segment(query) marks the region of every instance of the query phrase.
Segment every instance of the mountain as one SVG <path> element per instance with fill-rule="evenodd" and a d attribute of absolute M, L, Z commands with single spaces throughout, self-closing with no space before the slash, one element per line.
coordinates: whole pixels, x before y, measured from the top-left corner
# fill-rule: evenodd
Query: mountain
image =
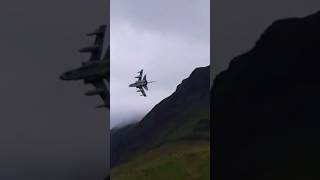
<path fill-rule="evenodd" d="M 210 72 L 209 66 L 206 67 L 196 68 L 187 79 L 183 80 L 181 84 L 178 85 L 175 92 L 170 96 L 164 99 L 158 104 L 138 123 L 123 127 L 123 128 L 112 131 L 111 136 L 111 166 L 115 167 L 131 161 L 132 158 L 140 157 L 140 159 L 151 156 L 157 154 L 156 158 L 161 156 L 163 152 L 178 153 L 177 149 L 186 149 L 192 145 L 192 142 L 194 142 L 193 146 L 199 145 L 198 149 L 189 150 L 186 154 L 195 153 L 205 153 L 209 157 L 210 126 L 209 113 L 210 109 L 209 100 Z"/>
<path fill-rule="evenodd" d="M 214 81 L 211 97 L 212 102 L 213 126 L 214 136 L 213 173 L 216 180 L 244 179 L 249 180 L 257 179 L 261 180 L 270 179 L 319 179 L 320 145 L 320 64 L 320 11 L 309 16 L 298 18 L 291 18 L 275 21 L 262 35 L 251 50 L 233 59 L 227 70 L 219 74 Z"/>

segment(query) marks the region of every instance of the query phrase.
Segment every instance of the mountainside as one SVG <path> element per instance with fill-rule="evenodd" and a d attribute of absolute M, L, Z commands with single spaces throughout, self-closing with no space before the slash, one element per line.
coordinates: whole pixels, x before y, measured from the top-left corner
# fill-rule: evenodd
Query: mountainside
<path fill-rule="evenodd" d="M 153 149 L 131 159 L 126 163 L 124 163 L 112 169 L 111 177 L 115 180 L 164 180 L 168 179 L 181 180 L 210 180 L 210 147 L 208 141 L 201 141 L 184 141 L 172 143 L 168 143 L 161 146 Z"/>
<path fill-rule="evenodd" d="M 187 79 L 183 80 L 181 84 L 177 86 L 176 90 L 173 94 L 156 105 L 139 123 L 130 125 L 120 129 L 114 130 L 111 134 L 111 166 L 114 167 L 122 163 L 126 162 L 131 158 L 160 147 L 165 144 L 180 141 L 202 140 L 206 141 L 210 141 L 210 128 L 209 113 L 210 109 L 209 104 L 209 95 L 210 71 L 209 66 L 195 69 Z"/>
<path fill-rule="evenodd" d="M 319 179 L 320 145 L 320 115 L 319 111 L 320 97 L 320 12 L 301 18 L 292 18 L 276 21 L 266 30 L 257 42 L 254 48 L 248 52 L 233 59 L 228 69 L 217 76 L 214 82 L 211 98 L 213 105 L 212 111 L 213 115 L 214 147 L 214 176 L 215 180 L 254 179 L 264 180 L 291 179 Z"/>

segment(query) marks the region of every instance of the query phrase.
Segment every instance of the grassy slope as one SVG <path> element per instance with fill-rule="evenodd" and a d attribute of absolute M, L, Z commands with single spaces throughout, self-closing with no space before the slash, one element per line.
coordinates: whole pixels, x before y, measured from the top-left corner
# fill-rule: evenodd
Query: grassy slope
<path fill-rule="evenodd" d="M 178 180 L 210 180 L 210 137 L 209 114 L 208 109 L 193 109 L 193 111 L 189 111 L 187 110 L 178 117 L 184 120 L 179 126 L 180 127 L 172 129 L 170 122 L 174 123 L 176 120 L 172 120 L 161 129 L 167 130 L 162 133 L 158 134 L 158 141 L 154 142 L 149 148 L 142 149 L 134 154 L 131 159 L 112 169 L 111 178 L 117 180 Z"/>
<path fill-rule="evenodd" d="M 178 117 L 176 117 L 184 120 L 182 124 L 181 122 L 177 128 L 175 124 L 177 120 L 172 119 L 161 127 L 162 131 L 158 131 L 157 137 L 155 141 L 143 147 L 138 151 L 133 153 L 131 157 L 139 156 L 149 151 L 160 147 L 165 144 L 172 143 L 176 143 L 182 141 L 200 141 L 204 140 L 206 141 L 210 141 L 210 126 L 209 113 L 209 109 L 200 109 L 192 111 L 187 111 L 183 113 Z"/>
<path fill-rule="evenodd" d="M 166 179 L 183 180 L 206 180 L 210 179 L 210 146 L 208 141 L 182 141 L 178 142 L 165 144 L 159 147 L 141 155 L 135 157 L 128 162 L 118 166 L 112 170 L 111 178 L 115 180 L 162 180 Z"/>

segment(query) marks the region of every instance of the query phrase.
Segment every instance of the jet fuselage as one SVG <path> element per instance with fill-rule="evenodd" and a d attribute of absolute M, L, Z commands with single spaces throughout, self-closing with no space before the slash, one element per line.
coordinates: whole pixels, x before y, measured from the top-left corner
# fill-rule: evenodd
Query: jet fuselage
<path fill-rule="evenodd" d="M 64 73 L 60 76 L 60 79 L 65 80 L 84 80 L 84 84 L 91 84 L 96 88 L 91 90 L 90 90 L 85 93 L 86 96 L 90 96 L 99 95 L 103 100 L 105 104 L 97 106 L 98 108 L 103 107 L 110 107 L 109 102 L 109 89 L 110 69 L 109 71 L 110 65 L 110 45 L 105 54 L 104 58 L 101 58 L 103 51 L 103 47 L 106 28 L 106 25 L 101 25 L 97 30 L 92 33 L 86 34 L 89 36 L 96 36 L 94 43 L 94 45 L 80 49 L 79 51 L 82 53 L 90 53 L 91 55 L 88 61 L 82 63 L 81 67 L 68 71 Z"/>
<path fill-rule="evenodd" d="M 60 78 L 63 80 L 84 80 L 85 82 L 88 81 L 92 81 L 96 79 L 102 79 L 100 78 L 107 79 L 108 79 L 109 71 L 109 65 L 108 61 L 91 61 L 93 62 L 89 62 L 83 63 L 81 67 L 68 71 L 61 75 Z"/>
<path fill-rule="evenodd" d="M 149 83 L 145 80 L 140 80 L 142 81 L 136 81 L 136 82 L 129 85 L 129 87 L 132 87 L 141 88 Z"/>

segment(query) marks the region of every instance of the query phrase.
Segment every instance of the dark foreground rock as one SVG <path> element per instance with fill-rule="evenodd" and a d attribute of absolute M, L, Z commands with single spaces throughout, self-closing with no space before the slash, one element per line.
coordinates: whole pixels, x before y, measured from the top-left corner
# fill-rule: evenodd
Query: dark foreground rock
<path fill-rule="evenodd" d="M 293 18 L 276 21 L 263 33 L 253 49 L 246 53 L 233 59 L 228 69 L 216 77 L 211 97 L 212 103 L 214 142 L 213 164 L 215 180 L 229 180 L 242 179 L 251 180 L 316 179 L 320 179 L 320 11 L 310 16 L 302 18 Z"/>

